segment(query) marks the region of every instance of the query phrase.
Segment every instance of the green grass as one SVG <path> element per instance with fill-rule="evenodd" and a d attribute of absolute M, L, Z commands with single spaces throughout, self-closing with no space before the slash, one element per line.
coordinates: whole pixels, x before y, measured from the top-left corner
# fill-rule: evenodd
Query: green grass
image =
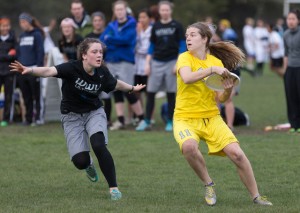
<path fill-rule="evenodd" d="M 263 126 L 287 122 L 284 93 L 282 81 L 272 73 L 267 70 L 262 77 L 253 79 L 244 72 L 240 95 L 235 98 L 236 105 L 248 113 L 251 120 L 251 127 L 237 127 L 236 133 L 242 147 L 252 164 L 261 193 L 268 196 L 273 203 L 274 207 L 264 207 L 253 205 L 248 193 L 240 181 L 233 164 L 226 158 L 208 156 L 205 143 L 200 142 L 200 149 L 204 156 L 211 176 L 216 183 L 218 202 L 215 207 L 208 207 L 203 200 L 204 188 L 179 151 L 178 147 L 171 134 L 160 131 L 163 127 L 158 115 L 156 114 L 157 126 L 153 131 L 141 133 L 130 130 L 109 133 L 109 148 L 115 161 L 119 186 L 124 198 L 116 203 L 109 200 L 107 184 L 101 174 L 99 183 L 89 182 L 84 173 L 75 169 L 69 159 L 60 123 L 51 123 L 38 127 L 25 127 L 14 125 L 0 129 L 0 212 L 126 212 L 134 213 L 147 212 L 161 213 L 168 212 L 251 212 L 300 212 L 299 164 L 300 160 L 299 149 L 300 135 L 290 135 L 284 132 L 263 132 Z"/>

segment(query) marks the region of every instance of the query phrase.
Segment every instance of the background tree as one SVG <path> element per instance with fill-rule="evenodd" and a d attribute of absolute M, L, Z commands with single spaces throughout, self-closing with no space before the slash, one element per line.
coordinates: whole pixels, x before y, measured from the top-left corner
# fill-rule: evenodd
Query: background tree
<path fill-rule="evenodd" d="M 188 0 L 186 1 L 174 0 L 175 7 L 174 10 L 174 18 L 180 21 L 185 26 L 194 22 L 204 20 L 206 16 L 211 16 L 214 20 L 216 24 L 220 19 L 225 18 L 229 19 L 236 30 L 240 34 L 246 17 L 262 18 L 268 22 L 274 22 L 278 17 L 282 17 L 283 9 L 283 0 L 227 0 Z M 19 34 L 20 30 L 18 24 L 18 15 L 22 12 L 28 12 L 39 19 L 42 25 L 47 25 L 52 18 L 56 18 L 59 24 L 61 19 L 70 15 L 70 6 L 71 0 L 22 0 L 0 0 L 0 15 L 5 15 L 11 17 L 15 31 Z M 84 6 L 89 14 L 95 11 L 99 10 L 105 13 L 107 17 L 107 21 L 111 20 L 113 0 L 83 0 Z M 157 0 L 128 0 L 131 8 L 135 15 L 141 9 L 160 2 Z M 59 32 L 58 26 L 55 32 Z"/>

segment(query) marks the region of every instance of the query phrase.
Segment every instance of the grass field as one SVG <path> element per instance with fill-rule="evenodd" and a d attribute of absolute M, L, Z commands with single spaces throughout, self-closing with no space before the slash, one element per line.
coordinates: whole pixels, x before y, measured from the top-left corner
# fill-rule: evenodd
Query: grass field
<path fill-rule="evenodd" d="M 226 213 L 243 212 L 249 213 L 266 212 L 276 212 L 280 213 L 291 212 L 300 212 L 300 203 L 299 164 L 300 135 L 290 135 L 284 132 L 263 132 L 263 126 L 287 122 L 286 115 L 285 101 L 282 81 L 272 73 L 266 70 L 263 76 L 255 79 L 243 72 L 242 79 L 242 86 L 240 95 L 235 98 L 235 104 L 249 114 L 251 122 L 251 127 L 236 127 L 236 134 L 241 143 L 243 149 L 252 163 L 261 194 L 266 195 L 273 202 L 274 206 L 270 207 L 257 206 L 253 204 L 245 188 L 240 181 L 232 163 L 226 158 L 208 156 L 205 143 L 200 143 L 200 149 L 204 156 L 211 176 L 217 184 L 216 189 L 218 201 L 216 206 L 210 207 L 205 204 L 203 186 L 189 167 L 180 153 L 171 133 L 161 131 L 163 125 L 158 115 L 156 115 L 157 124 L 153 131 L 140 133 L 134 131 L 130 128 L 124 131 L 109 132 L 109 148 L 115 161 L 119 186 L 123 194 L 123 199 L 116 202 L 110 201 L 106 182 L 101 174 L 99 183 L 90 183 L 83 172 L 76 170 L 69 160 L 60 123 L 51 123 L 37 127 L 25 127 L 14 125 L 0 129 L 0 212 L 6 213 L 13 212 L 126 212 L 134 213 L 147 212 L 155 213 L 176 212 L 218 212 Z"/>

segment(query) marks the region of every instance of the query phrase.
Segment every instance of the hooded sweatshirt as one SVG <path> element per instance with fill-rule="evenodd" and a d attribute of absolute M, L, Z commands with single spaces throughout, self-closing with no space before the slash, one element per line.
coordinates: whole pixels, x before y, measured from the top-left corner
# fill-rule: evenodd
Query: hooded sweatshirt
<path fill-rule="evenodd" d="M 23 32 L 20 36 L 19 46 L 17 54 L 18 56 L 18 61 L 22 63 L 25 66 L 43 66 L 44 60 L 44 40 L 42 35 L 39 29 L 34 28 L 32 31 L 28 32 Z"/>
<path fill-rule="evenodd" d="M 105 58 L 105 62 L 119 62 L 124 61 L 134 63 L 134 57 L 136 41 L 136 21 L 132 16 L 127 16 L 127 20 L 124 25 L 120 25 L 117 20 L 109 23 L 104 32 L 100 35 L 100 40 L 104 42 L 107 47 Z"/>
<path fill-rule="evenodd" d="M 3 41 L 1 37 L 0 40 L 0 76 L 5 76 L 14 73 L 10 72 L 9 64 L 16 59 L 16 55 L 14 54 L 10 54 L 11 49 L 12 50 L 16 50 L 16 40 L 13 32 L 10 32 L 8 38 L 4 40 Z"/>

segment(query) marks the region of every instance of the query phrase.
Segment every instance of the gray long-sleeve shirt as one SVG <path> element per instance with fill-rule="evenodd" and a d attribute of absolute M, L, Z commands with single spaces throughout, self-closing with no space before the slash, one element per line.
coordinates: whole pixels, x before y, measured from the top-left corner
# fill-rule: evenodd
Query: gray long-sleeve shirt
<path fill-rule="evenodd" d="M 294 30 L 289 29 L 285 31 L 284 36 L 285 55 L 287 58 L 288 56 L 288 67 L 300 67 L 300 26 L 298 26 L 298 28 Z"/>

